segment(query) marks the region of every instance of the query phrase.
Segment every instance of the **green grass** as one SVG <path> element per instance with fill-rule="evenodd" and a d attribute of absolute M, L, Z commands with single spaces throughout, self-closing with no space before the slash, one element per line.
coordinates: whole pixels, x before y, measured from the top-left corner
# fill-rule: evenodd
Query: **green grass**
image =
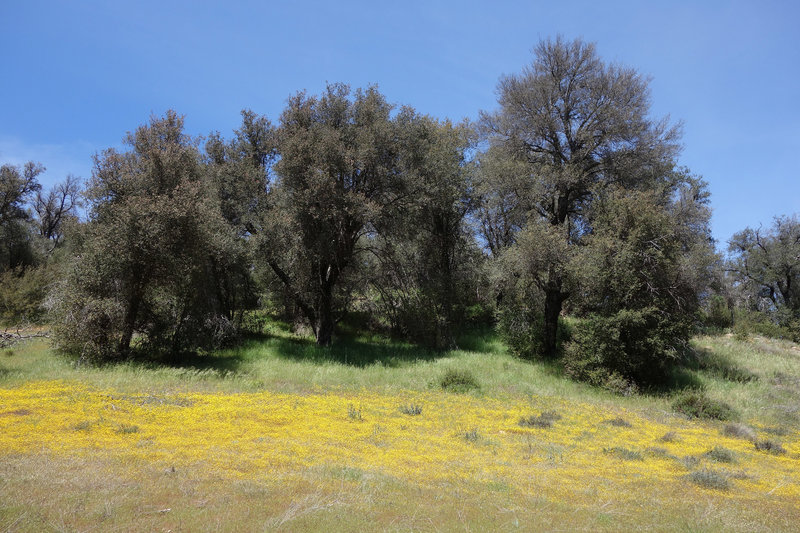
<path fill-rule="evenodd" d="M 788 426 L 796 430 L 800 424 L 800 362 L 800 347 L 788 341 L 753 337 L 743 340 L 730 335 L 697 337 L 694 342 L 695 347 L 711 352 L 722 358 L 733 362 L 740 368 L 757 376 L 757 379 L 744 382 L 726 379 L 701 370 L 697 372 L 706 393 L 709 397 L 722 399 L 733 407 L 743 420 L 758 420 L 765 426 Z"/>
<path fill-rule="evenodd" d="M 752 337 L 743 341 L 730 336 L 702 336 L 693 342 L 697 351 L 717 362 L 713 365 L 701 364 L 679 371 L 674 388 L 624 397 L 602 389 L 567 379 L 557 362 L 527 361 L 513 357 L 493 331 L 483 329 L 458 338 L 459 349 L 437 352 L 377 335 L 342 334 L 329 348 L 316 347 L 311 337 L 292 333 L 288 325 L 279 321 L 265 321 L 261 333 L 244 339 L 239 345 L 207 355 L 193 356 L 170 362 L 128 362 L 97 366 L 81 364 L 51 351 L 48 339 L 37 338 L 17 345 L 0 357 L 0 386 L 9 386 L 33 380 L 61 379 L 82 381 L 100 388 L 114 388 L 123 392 L 202 392 L 206 391 L 243 392 L 267 389 L 282 392 L 307 392 L 311 390 L 353 390 L 370 389 L 382 393 L 410 390 L 441 389 L 441 380 L 449 375 L 471 375 L 479 379 L 480 387 L 458 389 L 462 393 L 495 397 L 523 397 L 543 395 L 593 402 L 603 405 L 642 409 L 657 417 L 673 411 L 673 403 L 684 385 L 712 400 L 723 400 L 731 406 L 740 420 L 755 424 L 757 431 L 777 430 L 795 432 L 800 425 L 800 347 L 789 342 Z M 731 379 L 731 373 L 719 372 L 720 360 L 737 370 L 736 375 L 754 375 L 753 379 Z"/>

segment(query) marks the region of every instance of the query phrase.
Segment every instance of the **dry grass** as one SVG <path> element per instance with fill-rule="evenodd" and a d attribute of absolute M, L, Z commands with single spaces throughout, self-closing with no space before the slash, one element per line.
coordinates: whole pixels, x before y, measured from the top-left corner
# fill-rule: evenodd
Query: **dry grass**
<path fill-rule="evenodd" d="M 593 531 L 648 530 L 735 531 L 792 531 L 798 518 L 797 507 L 776 497 L 758 513 L 724 497 L 726 493 L 685 482 L 666 491 L 643 483 L 631 484 L 638 498 L 604 491 L 602 483 L 588 483 L 577 500 L 554 500 L 529 492 L 503 489 L 503 484 L 493 480 L 478 484 L 442 484 L 423 488 L 378 474 L 365 473 L 353 480 L 328 470 L 308 469 L 288 475 L 265 476 L 252 480 L 225 480 L 204 469 L 163 470 L 158 465 L 36 455 L 6 457 L 0 464 L 0 475 L 5 480 L 0 498 L 0 531 L 30 532 L 55 531 L 439 531 L 444 530 L 501 531 L 589 530 Z"/>

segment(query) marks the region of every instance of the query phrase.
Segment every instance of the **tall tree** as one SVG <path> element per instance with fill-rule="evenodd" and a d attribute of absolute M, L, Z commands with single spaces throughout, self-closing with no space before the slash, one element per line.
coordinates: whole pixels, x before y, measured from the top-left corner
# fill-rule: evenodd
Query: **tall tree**
<path fill-rule="evenodd" d="M 42 188 L 36 177 L 45 170 L 40 163 L 28 162 L 21 168 L 11 165 L 3 165 L 0 169 L 0 243 L 0 272 L 31 264 L 33 260 L 32 240 L 33 236 L 30 225 L 31 215 L 28 205 L 30 199 Z"/>
<path fill-rule="evenodd" d="M 526 214 L 522 229 L 528 228 L 541 237 L 525 239 L 528 256 L 553 257 L 538 262 L 532 280 L 543 295 L 542 324 L 542 351 L 549 356 L 555 355 L 559 315 L 565 301 L 570 295 L 562 258 L 554 256 L 549 251 L 558 240 L 565 247 L 575 246 L 591 229 L 592 203 L 608 185 L 617 184 L 628 187 L 642 187 L 665 178 L 671 171 L 678 148 L 678 128 L 669 126 L 666 120 L 654 121 L 648 117 L 650 102 L 647 80 L 633 69 L 605 63 L 599 58 L 593 44 L 557 38 L 540 42 L 535 50 L 533 63 L 520 74 L 503 77 L 498 85 L 500 110 L 482 115 L 492 148 L 517 162 L 514 190 L 518 207 Z M 524 172 L 519 172 L 519 164 L 524 166 Z M 513 240 L 503 236 L 502 242 Z"/>
<path fill-rule="evenodd" d="M 469 285 L 473 286 L 477 255 L 473 237 L 466 226 L 466 216 L 472 210 L 470 170 L 465 154 L 471 142 L 471 129 L 466 124 L 454 125 L 427 117 L 406 113 L 404 117 L 404 171 L 406 175 L 405 187 L 411 192 L 404 203 L 404 207 L 376 228 L 378 235 L 372 248 L 378 265 L 371 279 L 372 285 L 380 295 L 382 313 L 389 321 L 394 331 L 437 348 L 454 346 L 453 327 L 457 319 L 458 308 L 465 303 Z"/>
<path fill-rule="evenodd" d="M 54 247 L 62 242 L 65 221 L 75 217 L 80 201 L 80 181 L 74 175 L 68 175 L 63 182 L 58 183 L 45 193 L 37 191 L 34 203 L 34 208 L 36 212 L 39 236 L 52 241 Z"/>
<path fill-rule="evenodd" d="M 230 141 L 226 141 L 217 133 L 210 134 L 205 146 L 205 169 L 215 191 L 221 214 L 229 228 L 228 254 L 223 258 L 212 260 L 211 267 L 219 300 L 230 315 L 256 305 L 258 296 L 253 279 L 256 237 L 263 228 L 262 217 L 268 209 L 271 167 L 276 155 L 275 130 L 269 120 L 245 109 L 242 113 L 242 124 Z"/>
<path fill-rule="evenodd" d="M 768 312 L 778 311 L 784 320 L 792 318 L 800 319 L 800 220 L 795 216 L 776 217 L 771 228 L 746 229 L 734 235 L 729 244 L 730 256 L 728 266 L 736 280 L 750 297 L 753 307 Z"/>
<path fill-rule="evenodd" d="M 397 210 L 408 193 L 404 184 L 402 135 L 398 133 L 408 111 L 404 110 L 392 118 L 392 107 L 374 87 L 352 93 L 347 85 L 330 85 L 320 98 L 300 93 L 290 99 L 277 132 L 280 158 L 275 167 L 277 179 L 270 192 L 270 207 L 262 237 L 268 264 L 284 285 L 310 324 L 319 345 L 330 345 L 335 324 L 340 320 L 356 285 L 362 285 L 364 238 Z"/>
<path fill-rule="evenodd" d="M 211 265 L 227 256 L 227 230 L 211 185 L 204 174 L 195 142 L 183 132 L 183 118 L 170 110 L 162 117 L 156 117 L 126 137 L 127 151 L 106 150 L 95 157 L 95 166 L 87 194 L 90 205 L 89 221 L 84 229 L 83 244 L 55 295 L 54 309 L 58 318 L 55 330 L 57 343 L 65 350 L 96 358 L 125 356 L 130 353 L 134 336 L 157 353 L 172 353 L 207 345 L 230 330 L 213 287 Z"/>

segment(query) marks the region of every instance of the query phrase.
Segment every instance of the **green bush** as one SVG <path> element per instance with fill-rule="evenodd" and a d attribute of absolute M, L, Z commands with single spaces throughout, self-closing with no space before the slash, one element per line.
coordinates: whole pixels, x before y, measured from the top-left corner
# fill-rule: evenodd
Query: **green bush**
<path fill-rule="evenodd" d="M 447 391 L 461 393 L 481 388 L 477 380 L 472 373 L 466 370 L 448 369 L 439 382 L 441 388 Z"/>
<path fill-rule="evenodd" d="M 399 409 L 402 413 L 407 415 L 414 416 L 420 415 L 422 412 L 422 406 L 412 403 L 413 404 L 409 404 L 401 405 Z"/>
<path fill-rule="evenodd" d="M 55 269 L 47 264 L 38 267 L 18 268 L 6 271 L 0 274 L 0 323 L 13 324 L 23 322 L 39 322 L 44 318 L 45 310 L 43 305 L 49 286 L 55 279 Z"/>
<path fill-rule="evenodd" d="M 734 316 L 733 312 L 729 307 L 725 298 L 719 294 L 715 294 L 709 298 L 704 309 L 701 314 L 701 318 L 704 326 L 709 329 L 716 330 L 721 330 L 732 327 L 734 321 Z"/>
<path fill-rule="evenodd" d="M 736 461 L 735 454 L 730 450 L 721 446 L 717 446 L 712 449 L 706 452 L 705 456 L 717 462 L 732 463 Z"/>
<path fill-rule="evenodd" d="M 564 353 L 564 366 L 567 374 L 576 379 L 622 393 L 634 393 L 638 384 L 652 384 L 664 382 L 681 359 L 676 347 L 689 337 L 690 326 L 677 321 L 666 320 L 654 307 L 642 310 L 622 310 L 610 316 L 591 315 L 575 324 L 572 341 L 567 346 Z"/>
<path fill-rule="evenodd" d="M 736 417 L 736 412 L 727 404 L 723 402 L 711 399 L 701 392 L 695 391 L 681 393 L 674 401 L 672 405 L 675 410 L 688 416 L 695 418 L 722 420 L 729 420 Z"/>
<path fill-rule="evenodd" d="M 795 342 L 800 342 L 800 320 L 787 312 L 769 314 L 764 312 L 738 309 L 735 313 L 733 331 L 737 338 L 745 339 L 750 335 L 758 335 L 770 338 L 791 340 Z"/>
<path fill-rule="evenodd" d="M 532 415 L 528 417 L 522 417 L 517 424 L 524 427 L 545 428 L 544 429 L 552 427 L 554 422 L 562 419 L 562 416 L 553 411 L 546 411 L 537 416 Z"/>

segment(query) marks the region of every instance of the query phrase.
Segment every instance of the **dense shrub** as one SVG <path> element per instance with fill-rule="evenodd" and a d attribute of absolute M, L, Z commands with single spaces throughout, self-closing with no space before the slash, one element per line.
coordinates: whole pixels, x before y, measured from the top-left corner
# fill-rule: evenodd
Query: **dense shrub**
<path fill-rule="evenodd" d="M 726 448 L 720 446 L 716 446 L 705 453 L 705 456 L 715 461 L 719 462 L 728 463 L 732 463 L 736 462 L 736 457 L 734 453 L 730 450 Z"/>
<path fill-rule="evenodd" d="M 715 294 L 710 297 L 706 303 L 706 307 L 702 310 L 701 317 L 704 327 L 714 330 L 722 330 L 733 326 L 734 320 L 734 314 L 723 295 Z"/>
<path fill-rule="evenodd" d="M 572 342 L 565 348 L 564 363 L 567 373 L 577 379 L 623 392 L 635 391 L 635 387 L 664 383 L 683 358 L 694 330 L 700 290 L 706 283 L 713 252 L 706 237 L 692 229 L 693 224 L 707 224 L 706 198 L 702 183 L 687 177 L 679 194 L 695 197 L 694 212 L 682 212 L 669 205 L 670 200 L 654 192 L 615 190 L 597 205 L 598 216 L 591 235 L 587 237 L 583 260 L 574 267 L 581 287 L 575 298 L 575 310 L 582 319 L 575 324 Z"/>
<path fill-rule="evenodd" d="M 498 330 L 509 348 L 514 355 L 526 359 L 531 359 L 541 353 L 542 341 L 542 318 L 530 309 L 519 306 L 502 308 L 498 313 Z"/>
<path fill-rule="evenodd" d="M 552 411 L 546 411 L 538 415 L 531 415 L 527 417 L 521 417 L 517 424 L 523 427 L 544 428 L 551 428 L 554 422 L 562 419 L 562 416 L 556 412 Z"/>
<path fill-rule="evenodd" d="M 472 373 L 467 370 L 448 369 L 439 381 L 439 384 L 442 389 L 447 391 L 461 393 L 480 388 L 480 384 L 479 383 Z"/>
<path fill-rule="evenodd" d="M 695 391 L 688 391 L 678 396 L 674 401 L 672 405 L 675 410 L 688 416 L 696 418 L 723 420 L 729 420 L 736 417 L 736 412 L 726 403 L 716 400 L 711 399 L 701 392 Z"/>
<path fill-rule="evenodd" d="M 730 485 L 728 478 L 725 474 L 709 469 L 702 469 L 693 472 L 687 475 L 686 479 L 693 483 L 708 489 L 725 490 L 729 489 Z"/>
<path fill-rule="evenodd" d="M 795 318 L 785 313 L 769 313 L 742 309 L 738 309 L 735 314 L 733 329 L 734 333 L 740 338 L 746 338 L 750 335 L 758 335 L 770 338 L 791 340 L 794 342 L 800 342 L 800 319 Z"/>
<path fill-rule="evenodd" d="M 674 347 L 674 339 L 689 336 L 681 329 L 688 329 L 686 324 L 670 323 L 657 309 L 648 308 L 641 310 L 622 310 L 610 316 L 591 315 L 575 324 L 571 343 L 567 345 L 564 355 L 564 365 L 567 373 L 574 378 L 623 393 L 635 391 L 638 383 L 654 383 L 664 381 L 681 356 Z"/>
<path fill-rule="evenodd" d="M 45 313 L 44 302 L 49 286 L 55 280 L 55 269 L 51 266 L 46 264 L 38 267 L 18 268 L 6 271 L 0 274 L 0 323 L 38 322 L 43 319 Z"/>
<path fill-rule="evenodd" d="M 754 442 L 755 448 L 760 451 L 763 451 L 777 455 L 784 454 L 786 453 L 786 449 L 779 443 L 775 441 L 767 439 L 759 440 Z"/>

